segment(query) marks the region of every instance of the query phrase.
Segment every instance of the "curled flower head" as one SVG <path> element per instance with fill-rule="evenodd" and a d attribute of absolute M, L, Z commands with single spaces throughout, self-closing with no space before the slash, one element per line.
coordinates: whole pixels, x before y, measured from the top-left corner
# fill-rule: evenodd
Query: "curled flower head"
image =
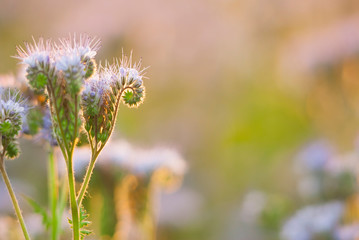
<path fill-rule="evenodd" d="M 53 57 L 54 56 L 53 45 L 49 39 L 45 42 L 43 38 L 40 38 L 37 43 L 33 37 L 33 43 L 25 43 L 25 49 L 19 46 L 17 48 L 18 55 L 16 58 L 20 59 L 22 64 L 28 65 L 26 70 L 27 74 L 27 79 L 29 80 L 29 84 L 36 90 L 43 91 L 48 81 L 46 75 L 49 77 L 53 77 L 55 73 Z"/>
<path fill-rule="evenodd" d="M 2 146 L 3 150 L 8 158 L 14 158 L 19 154 L 19 150 L 16 138 L 20 131 L 25 117 L 28 109 L 26 105 L 19 92 L 13 92 L 9 90 L 5 90 L 1 89 L 0 109 L 0 134 L 2 138 Z"/>
<path fill-rule="evenodd" d="M 83 87 L 85 80 L 95 73 L 96 69 L 96 64 L 94 58 L 99 47 L 99 40 L 85 35 L 76 36 L 71 34 L 68 38 L 60 39 L 58 43 L 53 43 L 48 40 L 46 44 L 42 38 L 33 44 L 25 44 L 26 50 L 18 46 L 19 57 L 23 64 L 27 65 L 27 77 L 31 86 L 40 93 L 44 93 L 49 100 L 49 105 L 52 116 L 53 115 L 52 119 L 56 136 L 61 141 L 60 146 L 69 151 L 76 144 L 81 126 L 80 93 Z"/>
<path fill-rule="evenodd" d="M 109 78 L 102 72 L 94 76 L 86 82 L 85 87 L 82 93 L 83 115 L 85 119 L 85 128 L 93 142 L 93 146 L 97 146 L 98 143 L 105 144 L 111 133 L 113 128 L 115 112 L 116 99 L 110 87 Z"/>
<path fill-rule="evenodd" d="M 18 46 L 17 49 L 18 54 L 16 58 L 20 59 L 21 63 L 27 65 L 27 77 L 31 86 L 37 90 L 44 91 L 48 83 L 49 79 L 53 79 L 61 73 L 62 73 L 69 84 L 70 90 L 75 93 L 79 92 L 83 83 L 84 78 L 90 77 L 96 70 L 96 64 L 93 58 L 94 58 L 99 47 L 100 41 L 96 38 L 92 38 L 86 35 L 81 35 L 78 37 L 76 35 L 66 38 L 60 39 L 60 43 L 56 44 L 49 40 L 45 41 L 42 37 L 36 42 L 34 38 L 32 43 L 25 43 L 25 48 Z"/>
<path fill-rule="evenodd" d="M 144 72 L 148 67 L 141 69 L 142 63 L 142 59 L 138 63 L 132 64 L 132 51 L 129 57 L 123 54 L 121 59 L 116 59 L 116 65 L 118 76 L 116 84 L 124 88 L 123 102 L 130 107 L 136 107 L 140 105 L 143 101 L 145 94 L 145 89 L 143 85 Z"/>
<path fill-rule="evenodd" d="M 83 84 L 84 79 L 88 78 L 94 74 L 96 70 L 96 64 L 93 58 L 94 58 L 99 48 L 100 41 L 96 38 L 92 38 L 86 35 L 80 35 L 77 39 L 76 35 L 72 36 L 70 35 L 68 38 L 60 39 L 60 44 L 56 46 L 56 69 L 64 74 L 65 79 L 68 83 L 69 88 L 71 93 L 79 93 Z"/>
<path fill-rule="evenodd" d="M 131 62 L 132 58 L 132 53 L 130 58 L 123 56 L 121 60 L 117 60 L 112 64 L 106 62 L 104 66 L 100 66 L 98 72 L 85 83 L 85 87 L 82 93 L 82 98 L 83 116 L 85 120 L 85 128 L 88 133 L 91 146 L 92 146 L 95 151 L 100 151 L 109 138 L 113 130 L 119 106 L 121 102 L 130 107 L 137 106 L 143 101 L 144 95 L 144 88 L 142 80 L 143 76 L 143 70 L 140 70 L 141 62 L 132 66 Z"/>

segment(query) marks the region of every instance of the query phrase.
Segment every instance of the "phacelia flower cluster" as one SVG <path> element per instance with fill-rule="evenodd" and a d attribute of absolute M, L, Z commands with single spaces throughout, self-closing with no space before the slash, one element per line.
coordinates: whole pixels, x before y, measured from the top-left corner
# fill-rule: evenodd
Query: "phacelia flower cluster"
<path fill-rule="evenodd" d="M 55 46 L 57 51 L 56 58 L 57 58 L 56 65 L 56 69 L 62 71 L 68 81 L 68 85 L 69 84 L 72 91 L 76 92 L 80 91 L 83 83 L 82 80 L 90 77 L 95 72 L 96 68 L 96 64 L 94 59 L 100 46 L 100 41 L 95 38 L 91 38 L 84 35 L 80 35 L 77 39 L 75 34 L 72 38 L 71 36 L 68 38 L 60 39 L 60 44 Z"/>
<path fill-rule="evenodd" d="M 140 69 L 141 63 L 133 65 L 131 63 L 132 57 L 129 58 L 123 55 L 121 60 L 117 60 L 112 64 L 106 63 L 105 66 L 100 66 L 99 71 L 86 82 L 82 95 L 83 114 L 85 121 L 85 128 L 89 135 L 90 144 L 95 151 L 100 151 L 109 138 L 113 130 L 119 106 L 121 102 L 130 107 L 137 106 L 143 102 L 145 90 L 142 79 L 143 77 L 143 70 Z"/>
<path fill-rule="evenodd" d="M 94 58 L 99 47 L 100 41 L 96 38 L 92 38 L 86 35 L 81 35 L 78 38 L 76 35 L 61 39 L 56 44 L 50 40 L 45 41 L 41 37 L 37 43 L 34 39 L 33 44 L 25 43 L 25 48 L 17 47 L 18 54 L 17 58 L 19 58 L 23 64 L 27 66 L 26 72 L 29 83 L 36 91 L 46 94 L 49 100 L 49 104 L 53 128 L 55 132 L 55 137 L 61 148 L 65 150 L 69 153 L 76 144 L 81 126 L 81 99 L 80 94 L 86 79 L 90 77 L 96 70 L 96 66 Z"/>
<path fill-rule="evenodd" d="M 96 67 L 94 59 L 101 42 L 96 38 L 92 38 L 86 35 L 81 35 L 78 37 L 74 35 L 59 40 L 60 43 L 54 43 L 50 40 L 45 40 L 41 37 L 37 42 L 33 38 L 33 44 L 25 43 L 25 48 L 17 47 L 18 54 L 17 58 L 21 60 L 22 63 L 28 66 L 27 70 L 27 77 L 31 86 L 37 90 L 44 90 L 50 78 L 60 77 L 59 74 L 61 72 L 70 86 L 73 92 L 79 92 L 84 79 L 92 75 Z"/>
<path fill-rule="evenodd" d="M 43 91 L 46 85 L 47 81 L 45 74 L 49 76 L 54 76 L 55 72 L 54 66 L 54 58 L 56 54 L 53 50 L 52 45 L 50 40 L 46 41 L 41 37 L 37 43 L 33 38 L 33 44 L 25 43 L 25 49 L 19 46 L 17 48 L 18 55 L 17 58 L 21 60 L 21 63 L 28 66 L 26 70 L 27 74 L 27 79 L 29 80 L 29 84 L 36 90 Z"/>
<path fill-rule="evenodd" d="M 116 116 L 121 102 L 130 107 L 138 107 L 142 102 L 145 95 L 145 89 L 143 85 L 144 71 L 141 67 L 141 61 L 132 65 L 132 54 L 128 57 L 122 54 L 122 58 L 115 61 L 111 64 L 107 62 L 98 68 L 94 58 L 100 46 L 100 41 L 96 38 L 92 38 L 86 35 L 73 35 L 55 42 L 41 38 L 36 43 L 35 39 L 33 44 L 26 43 L 25 48 L 17 47 L 18 57 L 27 67 L 26 71 L 29 84 L 37 91 L 47 95 L 55 137 L 61 149 L 71 153 L 78 140 L 80 129 L 84 127 L 88 135 L 88 139 L 95 155 L 100 152 L 108 140 L 114 128 Z"/>
<path fill-rule="evenodd" d="M 19 153 L 19 149 L 17 141 L 17 136 L 20 131 L 25 117 L 28 109 L 24 101 L 21 96 L 17 91 L 13 92 L 9 90 L 0 89 L 0 133 L 1 137 L 2 153 L 4 153 L 7 158 L 13 158 L 17 157 Z"/>
<path fill-rule="evenodd" d="M 32 44 L 25 43 L 25 48 L 17 47 L 18 54 L 17 58 L 26 66 L 27 78 L 30 86 L 38 93 L 44 94 L 47 104 L 48 102 L 51 118 L 51 125 L 48 117 L 42 120 L 44 133 L 52 145 L 57 144 L 61 150 L 66 163 L 68 176 L 72 218 L 71 222 L 73 229 L 73 239 L 79 239 L 80 229 L 83 225 L 80 208 L 83 199 L 85 195 L 96 160 L 107 142 L 114 128 L 118 110 L 121 102 L 130 107 L 138 106 L 144 99 L 143 73 L 144 69 L 141 69 L 141 62 L 132 65 L 132 53 L 129 58 L 123 55 L 121 59 L 116 61 L 112 64 L 107 63 L 97 69 L 97 65 L 94 59 L 99 48 L 100 42 L 97 38 L 93 38 L 86 35 L 72 36 L 61 39 L 57 42 L 40 38 L 38 42 L 34 40 Z M 78 195 L 76 193 L 73 166 L 73 155 L 75 148 L 82 141 L 80 133 L 83 127 L 86 131 L 91 148 L 91 159 Z M 54 139 L 52 139 L 52 134 L 48 134 L 52 127 Z M 82 236 L 85 231 L 80 231 Z"/>

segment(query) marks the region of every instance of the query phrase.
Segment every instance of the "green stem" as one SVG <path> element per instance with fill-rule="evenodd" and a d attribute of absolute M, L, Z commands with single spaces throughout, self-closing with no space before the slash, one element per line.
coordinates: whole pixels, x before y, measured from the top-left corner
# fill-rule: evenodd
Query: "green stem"
<path fill-rule="evenodd" d="M 118 112 L 118 110 L 120 103 L 121 97 L 123 93 L 126 89 L 130 89 L 134 90 L 130 87 L 125 87 L 120 91 L 115 104 L 115 111 L 114 109 L 115 114 L 113 118 L 110 130 L 107 139 L 102 143 L 100 148 L 98 150 L 97 145 L 98 145 L 97 134 L 97 119 L 95 119 L 95 129 L 96 127 L 95 134 L 95 143 L 96 144 L 92 145 L 92 140 L 90 136 L 91 134 L 88 133 L 90 145 L 91 145 L 92 153 L 91 161 L 90 162 L 85 175 L 84 180 L 81 186 L 80 191 L 77 197 L 77 202 L 79 207 L 81 204 L 88 187 L 91 176 L 98 156 L 106 144 L 110 137 L 114 129 L 115 124 Z"/>
<path fill-rule="evenodd" d="M 51 235 L 51 240 L 55 240 L 59 239 L 58 220 L 57 206 L 58 192 L 58 180 L 57 167 L 54 156 L 54 150 L 52 146 L 50 146 L 49 149 L 49 165 L 48 170 L 49 186 L 48 184 L 49 190 L 49 199 L 52 218 Z"/>
<path fill-rule="evenodd" d="M 97 158 L 99 153 L 93 153 L 91 159 L 90 163 L 88 167 L 85 175 L 84 180 L 81 186 L 80 191 L 77 197 L 77 200 L 78 206 L 81 206 L 82 202 L 83 199 L 87 190 L 90 180 L 95 164 Z"/>
<path fill-rule="evenodd" d="M 68 158 L 67 164 L 68 176 L 69 189 L 72 218 L 73 236 L 73 240 L 79 240 L 80 238 L 79 218 L 79 213 L 78 206 L 76 200 L 76 196 L 75 181 L 73 168 L 72 153 Z"/>
<path fill-rule="evenodd" d="M 21 226 L 24 236 L 26 240 L 30 240 L 29 234 L 28 234 L 23 217 L 17 200 L 9 179 L 6 171 L 4 166 L 3 159 L 0 159 L 0 170 L 2 174 L 3 178 L 9 193 L 11 199 L 17 216 Z"/>

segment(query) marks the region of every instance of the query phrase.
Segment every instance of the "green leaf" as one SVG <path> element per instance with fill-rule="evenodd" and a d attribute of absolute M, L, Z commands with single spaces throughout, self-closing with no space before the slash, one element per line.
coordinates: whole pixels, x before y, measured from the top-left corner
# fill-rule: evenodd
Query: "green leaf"
<path fill-rule="evenodd" d="M 81 240 L 92 233 L 92 231 L 84 228 L 91 224 L 91 222 L 86 219 L 89 217 L 89 216 L 83 206 L 81 206 L 80 209 L 80 230 Z M 68 221 L 72 228 L 72 223 L 73 223 L 71 219 L 68 219 Z"/>
<path fill-rule="evenodd" d="M 80 209 L 80 229 L 81 239 L 85 239 L 84 238 L 92 233 L 92 231 L 84 228 L 91 224 L 91 222 L 86 219 L 89 217 L 89 216 L 83 206 L 81 206 Z"/>
<path fill-rule="evenodd" d="M 35 201 L 29 197 L 23 195 L 24 199 L 31 205 L 35 213 L 37 213 L 41 215 L 42 217 L 42 224 L 47 228 L 45 229 L 49 229 L 49 228 L 51 224 L 51 220 L 49 216 L 48 215 L 47 211 L 43 208 Z"/>

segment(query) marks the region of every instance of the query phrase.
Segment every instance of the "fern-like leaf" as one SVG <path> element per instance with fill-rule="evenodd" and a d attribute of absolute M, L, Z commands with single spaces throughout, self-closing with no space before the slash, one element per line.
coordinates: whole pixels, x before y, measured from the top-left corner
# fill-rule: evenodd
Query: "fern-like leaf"
<path fill-rule="evenodd" d="M 46 210 L 40 206 L 37 202 L 29 197 L 28 197 L 24 195 L 24 199 L 31 205 L 35 213 L 40 214 L 42 217 L 42 224 L 46 227 L 44 228 L 49 229 L 51 222 L 51 220 Z"/>
<path fill-rule="evenodd" d="M 82 205 L 80 208 L 80 230 L 81 240 L 82 240 L 87 236 L 91 234 L 93 232 L 90 230 L 85 228 L 88 227 L 91 223 L 92 222 L 88 220 L 89 215 L 86 211 Z M 68 219 L 69 224 L 70 222 L 71 228 L 73 223 L 71 219 Z"/>

